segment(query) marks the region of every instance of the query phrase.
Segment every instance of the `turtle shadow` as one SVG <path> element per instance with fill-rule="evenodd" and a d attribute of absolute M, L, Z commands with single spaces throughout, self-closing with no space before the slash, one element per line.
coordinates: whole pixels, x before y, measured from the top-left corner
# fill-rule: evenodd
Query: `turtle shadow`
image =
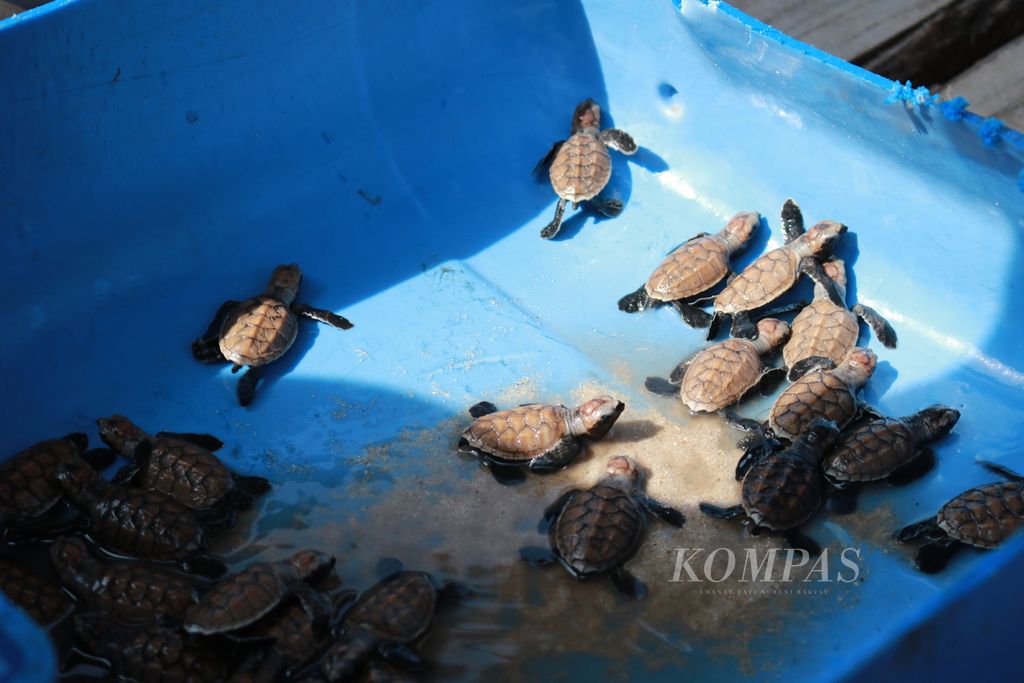
<path fill-rule="evenodd" d="M 664 159 L 647 147 L 639 146 L 635 154 L 627 158 L 629 162 L 638 166 L 652 173 L 660 173 L 669 170 L 670 166 Z"/>
<path fill-rule="evenodd" d="M 894 384 L 899 375 L 898 371 L 892 364 L 885 360 L 877 363 L 874 373 L 862 392 L 863 396 L 870 404 L 874 405 L 878 403 Z"/>
<path fill-rule="evenodd" d="M 612 431 L 605 437 L 604 442 L 616 444 L 641 442 L 655 437 L 663 428 L 650 420 L 642 419 L 617 423 Z"/>

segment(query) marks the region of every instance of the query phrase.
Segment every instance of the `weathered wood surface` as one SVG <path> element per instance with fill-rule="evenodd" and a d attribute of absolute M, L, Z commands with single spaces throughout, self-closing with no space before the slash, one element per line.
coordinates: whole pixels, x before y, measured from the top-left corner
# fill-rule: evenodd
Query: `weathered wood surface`
<path fill-rule="evenodd" d="M 1024 132 L 1024 35 L 1001 48 L 953 79 L 943 90 L 943 95 L 948 97 L 963 96 L 970 101 L 972 111 L 998 117 L 1011 127 Z"/>

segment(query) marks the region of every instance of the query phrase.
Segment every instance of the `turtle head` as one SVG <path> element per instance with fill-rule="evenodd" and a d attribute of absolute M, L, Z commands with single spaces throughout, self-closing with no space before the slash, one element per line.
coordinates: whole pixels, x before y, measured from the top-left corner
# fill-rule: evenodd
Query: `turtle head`
<path fill-rule="evenodd" d="M 836 282 L 842 291 L 847 286 L 847 279 L 846 274 L 845 263 L 842 259 L 834 258 L 822 264 L 824 271 L 829 278 Z"/>
<path fill-rule="evenodd" d="M 108 447 L 130 458 L 136 446 L 149 436 L 144 432 L 128 418 L 118 413 L 109 417 L 97 419 L 101 439 Z"/>
<path fill-rule="evenodd" d="M 784 321 L 772 318 L 766 318 L 759 321 L 756 326 L 758 334 L 757 340 L 762 340 L 767 347 L 765 350 L 768 351 L 775 349 L 789 338 L 791 330 L 789 324 Z"/>
<path fill-rule="evenodd" d="M 603 395 L 587 401 L 577 408 L 574 422 L 578 423 L 581 430 L 574 429 L 573 433 L 582 436 L 587 436 L 591 439 L 596 440 L 603 438 L 610 429 L 624 409 L 625 404 L 617 399 L 607 395 Z"/>
<path fill-rule="evenodd" d="M 809 253 L 815 256 L 822 257 L 830 255 L 847 229 L 844 224 L 829 220 L 825 220 L 817 224 L 805 233 L 801 238 Z"/>
<path fill-rule="evenodd" d="M 876 369 L 877 357 L 874 352 L 867 348 L 860 347 L 856 347 L 847 352 L 842 362 L 842 366 L 848 368 L 853 377 L 859 380 L 862 378 L 861 385 L 868 380 Z"/>
<path fill-rule="evenodd" d="M 948 434 L 956 424 L 960 417 L 960 411 L 941 404 L 935 404 L 920 411 L 916 416 L 922 422 L 931 438 L 937 438 Z"/>
<path fill-rule="evenodd" d="M 599 129 L 600 125 L 601 111 L 600 106 L 592 99 L 589 98 L 578 104 L 574 112 L 571 130 L 573 134 L 591 129 L 595 132 Z"/>
<path fill-rule="evenodd" d="M 302 277 L 302 272 L 300 268 L 297 264 L 293 263 L 292 264 L 280 265 L 275 268 L 268 284 L 268 293 L 270 293 L 275 297 L 289 304 L 294 300 L 298 293 Z"/>
<path fill-rule="evenodd" d="M 606 472 L 609 477 L 623 480 L 631 486 L 640 480 L 641 472 L 638 464 L 630 457 L 621 455 L 612 457 L 607 461 L 606 468 Z"/>
<path fill-rule="evenodd" d="M 726 243 L 730 253 L 743 248 L 750 239 L 761 220 L 761 215 L 757 212 L 742 212 L 735 215 L 719 233 L 719 238 Z"/>
<path fill-rule="evenodd" d="M 301 578 L 311 581 L 317 581 L 324 577 L 335 565 L 335 558 L 331 555 L 311 549 L 307 549 L 295 553 L 289 560 Z"/>

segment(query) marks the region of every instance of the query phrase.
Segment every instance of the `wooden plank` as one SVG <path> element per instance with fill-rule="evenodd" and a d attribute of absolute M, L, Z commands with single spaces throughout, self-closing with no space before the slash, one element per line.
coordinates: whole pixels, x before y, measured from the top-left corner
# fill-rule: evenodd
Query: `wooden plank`
<path fill-rule="evenodd" d="M 938 10 L 916 25 L 854 60 L 859 65 L 893 79 L 910 80 L 919 85 L 932 85 L 947 82 L 993 51 L 1024 33 L 1024 0 L 954 0 Z"/>
<path fill-rule="evenodd" d="M 985 116 L 996 116 L 1009 126 L 1024 132 L 1024 35 L 1001 48 L 956 77 L 941 90 L 945 97 L 963 96 L 971 102 L 970 111 Z"/>
<path fill-rule="evenodd" d="M 793 37 L 846 60 L 853 60 L 914 26 L 952 0 L 724 0 L 737 8 Z"/>

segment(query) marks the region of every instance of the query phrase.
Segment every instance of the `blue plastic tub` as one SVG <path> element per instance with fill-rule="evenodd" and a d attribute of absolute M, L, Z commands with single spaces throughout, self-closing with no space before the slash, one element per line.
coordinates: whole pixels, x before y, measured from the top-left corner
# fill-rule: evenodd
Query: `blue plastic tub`
<path fill-rule="evenodd" d="M 365 587 L 382 555 L 472 584 L 477 596 L 444 615 L 424 651 L 440 679 L 642 678 L 646 680 L 870 680 L 1004 676 L 1013 671 L 1023 538 L 997 552 L 963 551 L 941 575 L 921 576 L 888 537 L 895 528 L 933 513 L 948 497 L 993 477 L 972 462 L 979 456 L 1024 469 L 1020 452 L 1024 352 L 1018 341 L 1024 200 L 1019 136 L 913 99 L 915 94 L 786 38 L 723 5 L 645 0 L 629 2 L 448 3 L 60 0 L 0 23 L 0 144 L 3 286 L 4 454 L 69 431 L 93 431 L 96 417 L 123 411 L 149 430 L 210 431 L 226 440 L 229 465 L 273 479 L 276 489 L 213 549 L 237 565 L 310 544 L 333 552 L 346 585 Z M 695 512 L 696 501 L 724 491 L 731 495 L 736 435 L 643 391 L 644 376 L 664 373 L 703 341 L 667 308 L 629 317 L 614 306 L 672 247 L 699 231 L 716 230 L 736 211 L 759 210 L 767 225 L 739 265 L 780 240 L 778 208 L 793 195 L 811 222 L 828 216 L 851 226 L 841 253 L 855 268 L 850 296 L 888 314 L 901 338 L 893 352 L 868 339 L 881 361 L 864 397 L 889 414 L 905 414 L 940 400 L 963 410 L 954 435 L 937 447 L 941 465 L 921 481 L 901 489 L 871 488 L 852 518 L 819 516 L 807 531 L 833 548 L 860 548 L 862 573 L 856 584 L 830 584 L 825 594 L 749 597 L 700 595 L 701 586 L 670 582 L 676 548 L 755 543 Z M 631 453 L 651 469 L 651 490 L 682 507 L 691 519 L 681 532 L 657 525 L 634 567 L 651 588 L 651 599 L 631 604 L 600 582 L 577 584 L 559 570 L 540 572 L 519 563 L 516 548 L 543 540 L 532 529 L 543 505 L 571 482 L 590 482 L 609 452 Z M 507 490 L 451 451 L 471 402 L 573 401 L 598 390 L 625 398 L 628 409 L 606 444 L 563 473 Z M 274 265 L 294 260 L 307 273 L 300 299 L 345 314 L 357 324 L 350 332 L 304 326 L 294 350 L 272 369 L 249 410 L 235 403 L 236 374 L 193 362 L 187 349 L 223 300 L 258 293 Z M 574 104 L 589 95 L 642 146 L 629 162 L 617 154 L 611 188 L 627 205 L 617 220 L 572 214 L 555 242 L 537 238 L 553 212 L 554 194 L 529 171 L 551 142 L 565 136 Z M 55 669 L 38 631 L 5 605 L 0 650 L 4 680 L 46 681 Z M 760 418 L 769 401 L 745 404 L 743 413 Z"/>

